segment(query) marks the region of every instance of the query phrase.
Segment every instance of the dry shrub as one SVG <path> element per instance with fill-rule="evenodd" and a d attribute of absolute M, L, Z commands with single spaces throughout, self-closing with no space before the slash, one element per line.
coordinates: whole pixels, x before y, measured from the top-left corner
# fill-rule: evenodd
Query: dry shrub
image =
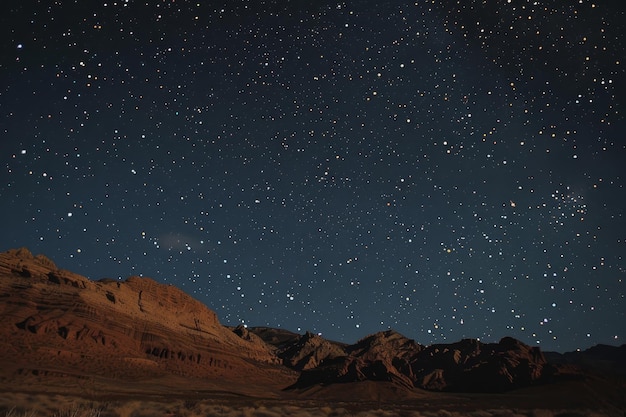
<path fill-rule="evenodd" d="M 391 407 L 386 409 L 361 410 L 329 405 L 318 407 L 299 405 L 274 403 L 270 405 L 262 403 L 219 404 L 209 401 L 176 401 L 168 403 L 137 401 L 121 401 L 100 404 L 84 401 L 71 402 L 68 398 L 20 396 L 12 399 L 19 399 L 19 405 L 8 407 L 0 402 L 0 417 L 209 417 L 213 416 L 228 417 L 605 417 L 624 416 L 599 411 L 571 410 L 544 410 L 540 409 L 528 410 L 493 409 L 466 411 L 432 410 L 412 410 L 404 408 L 395 409 Z"/>

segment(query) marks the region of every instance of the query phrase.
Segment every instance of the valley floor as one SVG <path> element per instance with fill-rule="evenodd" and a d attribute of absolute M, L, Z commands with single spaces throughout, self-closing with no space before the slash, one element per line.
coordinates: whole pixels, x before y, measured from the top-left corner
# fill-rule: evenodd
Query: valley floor
<path fill-rule="evenodd" d="M 324 395 L 322 387 L 316 394 L 290 392 L 268 396 L 244 395 L 232 392 L 199 388 L 192 390 L 177 389 L 171 384 L 163 384 L 161 391 L 154 391 L 154 384 L 138 384 L 131 390 L 123 385 L 98 392 L 93 391 L 89 396 L 73 395 L 67 391 L 68 386 L 47 387 L 45 392 L 37 392 L 35 385 L 29 390 L 12 391 L 6 387 L 0 390 L 0 417 L 35 417 L 44 416 L 67 417 L 151 417 L 155 416 L 186 417 L 224 416 L 229 417 L 428 417 L 602 417 L 624 417 L 625 411 L 623 400 L 601 399 L 592 393 L 583 393 L 577 384 L 558 384 L 515 391 L 503 394 L 469 394 L 435 393 L 420 391 L 405 400 L 390 400 L 382 398 L 359 401 L 350 400 L 360 391 L 368 389 L 367 384 L 348 384 L 332 387 L 333 394 Z"/>
<path fill-rule="evenodd" d="M 268 402 L 261 400 L 247 401 L 221 400 L 175 400 L 167 401 L 117 400 L 102 402 L 97 402 L 65 396 L 52 396 L 31 394 L 3 396 L 0 412 L 1 417 L 36 417 L 40 416 L 73 417 L 152 417 L 156 416 L 199 417 L 217 416 L 236 417 L 457 417 L 465 416 L 488 417 L 622 417 L 624 413 L 617 410 L 601 410 L 566 408 L 525 408 L 491 407 L 486 403 L 482 406 L 475 404 L 473 408 L 465 406 L 460 408 L 445 406 L 438 408 L 432 404 L 421 406 L 417 404 L 366 404 L 345 402 L 317 403 L 292 401 Z"/>

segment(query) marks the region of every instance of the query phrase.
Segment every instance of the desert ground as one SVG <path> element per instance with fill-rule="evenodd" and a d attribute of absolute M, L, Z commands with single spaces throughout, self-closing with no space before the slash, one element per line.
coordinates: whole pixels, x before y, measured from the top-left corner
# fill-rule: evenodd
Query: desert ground
<path fill-rule="evenodd" d="M 590 387 L 581 388 L 579 383 L 567 383 L 523 389 L 501 394 L 480 394 L 417 392 L 405 400 L 388 401 L 379 383 L 346 384 L 329 388 L 318 387 L 305 393 L 290 392 L 280 396 L 263 397 L 218 390 L 211 384 L 204 384 L 200 381 L 195 385 L 187 380 L 184 386 L 176 385 L 180 382 L 173 379 L 169 381 L 145 381 L 106 387 L 102 384 L 91 383 L 91 394 L 73 395 L 69 391 L 77 388 L 72 384 L 41 387 L 33 385 L 30 392 L 23 385 L 18 393 L 5 388 L 0 395 L 0 417 L 52 416 L 59 417 L 150 417 L 154 416 L 201 417 L 215 416 L 242 417 L 367 417 L 459 417 L 463 416 L 484 417 L 624 417 L 624 409 L 619 407 L 620 400 L 611 401 L 610 397 L 603 403 L 598 402 L 598 397 Z M 364 401 L 350 401 L 357 389 L 362 396 L 364 391 L 370 390 L 381 398 Z"/>
<path fill-rule="evenodd" d="M 277 401 L 258 399 L 215 398 L 207 399 L 175 399 L 159 401 L 154 399 L 121 399 L 105 401 L 91 401 L 76 397 L 57 395 L 29 394 L 3 394 L 0 416 L 6 417 L 39 416 L 72 417 L 147 417 L 158 416 L 201 417 L 215 416 L 242 417 L 369 417 L 459 417 L 463 416 L 484 417 L 592 417 L 611 416 L 622 417 L 624 412 L 602 410 L 566 408 L 520 408 L 498 405 L 499 401 L 495 401 L 491 408 L 486 399 L 472 399 L 478 404 L 462 406 L 456 405 L 451 407 L 444 404 L 398 404 L 306 401 Z"/>

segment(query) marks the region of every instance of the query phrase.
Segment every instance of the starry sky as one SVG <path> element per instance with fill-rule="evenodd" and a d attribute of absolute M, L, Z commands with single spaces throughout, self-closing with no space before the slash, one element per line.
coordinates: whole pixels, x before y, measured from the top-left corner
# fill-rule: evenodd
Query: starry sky
<path fill-rule="evenodd" d="M 279 327 L 298 332 L 314 331 L 327 338 L 352 343 L 365 335 L 392 328 L 423 344 L 446 343 L 470 337 L 489 342 L 508 335 L 546 350 L 568 351 L 600 343 L 623 344 L 626 337 L 626 237 L 625 44 L 625 13 L 620 1 L 325 1 L 187 1 L 181 0 L 9 1 L 0 5 L 0 190 L 3 225 L 0 250 L 26 246 L 53 259 L 60 267 L 97 279 L 142 275 L 179 287 L 217 312 L 223 324 Z"/>

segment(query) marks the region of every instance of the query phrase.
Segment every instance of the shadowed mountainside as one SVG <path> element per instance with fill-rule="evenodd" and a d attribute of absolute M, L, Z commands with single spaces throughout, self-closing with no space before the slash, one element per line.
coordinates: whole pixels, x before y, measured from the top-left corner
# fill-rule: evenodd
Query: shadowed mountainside
<path fill-rule="evenodd" d="M 573 365 L 586 370 L 600 372 L 608 374 L 618 374 L 626 377 L 626 344 L 619 346 L 619 347 L 600 344 L 583 351 L 568 352 L 564 353 L 550 352 L 546 352 L 545 355 L 549 362 L 556 365 Z"/>
<path fill-rule="evenodd" d="M 364 381 L 384 381 L 410 389 L 415 387 L 436 391 L 499 392 L 543 382 L 544 372 L 547 363 L 539 348 L 530 347 L 512 338 L 504 338 L 499 343 L 485 344 L 473 339 L 467 339 L 456 343 L 424 346 L 390 329 L 368 336 L 352 345 L 343 345 L 327 341 L 319 336 L 308 333 L 299 337 L 292 337 L 276 344 L 277 352 L 285 364 L 295 369 L 302 371 L 298 380 L 291 388 L 305 388 L 320 384 L 324 385 Z M 264 328 L 263 333 L 269 332 Z"/>

